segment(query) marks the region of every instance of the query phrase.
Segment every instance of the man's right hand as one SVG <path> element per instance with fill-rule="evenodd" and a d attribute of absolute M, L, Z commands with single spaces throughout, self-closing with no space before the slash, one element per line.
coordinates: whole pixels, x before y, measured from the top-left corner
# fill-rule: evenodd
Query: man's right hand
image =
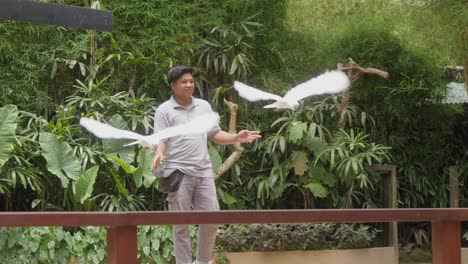
<path fill-rule="evenodd" d="M 164 159 L 164 155 L 161 153 L 157 151 L 156 150 L 156 154 L 152 164 L 152 166 L 151 168 L 154 173 L 156 173 L 158 167 L 162 162 L 163 164 Z"/>

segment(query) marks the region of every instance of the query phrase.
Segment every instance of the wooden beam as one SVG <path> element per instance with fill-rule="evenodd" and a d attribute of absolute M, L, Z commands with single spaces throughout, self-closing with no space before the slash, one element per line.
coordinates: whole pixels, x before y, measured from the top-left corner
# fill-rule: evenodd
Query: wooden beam
<path fill-rule="evenodd" d="M 0 3 L 0 20 L 12 20 L 22 22 L 27 22 L 37 24 L 46 24 L 67 27 L 73 27 L 101 31 L 113 31 L 113 16 L 111 11 L 99 10 L 88 8 L 41 2 L 37 2 L 30 0 L 2 0 Z"/>
<path fill-rule="evenodd" d="M 146 225 L 234 224 L 257 223 L 358 223 L 381 222 L 432 222 L 433 264 L 461 264 L 461 221 L 468 221 L 468 208 L 402 208 L 400 209 L 332 209 L 292 210 L 260 210 L 192 211 L 169 212 L 165 211 L 137 212 L 0 212 L 0 227 L 43 226 L 108 226 L 107 241 L 108 245 L 108 263 L 114 263 L 118 264 L 125 263 L 136 264 L 137 252 L 137 226 Z"/>
<path fill-rule="evenodd" d="M 123 226 L 121 227 L 109 227 L 107 230 L 107 264 L 137 264 L 137 226 Z"/>
<path fill-rule="evenodd" d="M 432 264 L 461 264 L 461 237 L 460 222 L 452 221 L 433 221 L 432 224 Z"/>
<path fill-rule="evenodd" d="M 211 211 L 182 211 L 178 212 L 158 211 L 124 212 L 0 212 L 0 227 L 41 226 L 127 226 L 150 225 L 168 225 L 215 224 L 238 224 L 261 223 L 354 223 L 408 222 L 456 221 L 468 221 L 468 208 L 400 208 L 398 209 L 328 209 L 288 210 L 233 210 Z"/>
<path fill-rule="evenodd" d="M 388 208 L 398 208 L 397 193 L 397 180 L 396 167 L 395 165 L 391 165 L 377 164 L 372 167 L 377 171 L 386 173 L 386 175 L 382 176 L 384 197 L 384 205 Z M 398 228 L 398 222 L 390 222 L 383 228 L 384 237 L 386 237 L 388 246 L 393 246 L 395 256 L 399 256 Z M 398 258 L 395 258 L 395 264 L 398 264 Z"/>

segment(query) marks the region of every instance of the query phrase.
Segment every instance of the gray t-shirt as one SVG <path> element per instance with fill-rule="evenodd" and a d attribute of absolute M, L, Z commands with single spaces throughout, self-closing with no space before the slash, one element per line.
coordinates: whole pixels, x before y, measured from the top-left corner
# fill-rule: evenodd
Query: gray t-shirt
<path fill-rule="evenodd" d="M 213 172 L 210 157 L 208 151 L 207 139 L 208 135 L 214 134 L 221 130 L 217 125 L 208 134 L 188 135 L 173 137 L 166 139 L 166 148 L 164 166 L 165 166 L 164 173 L 166 176 L 176 169 L 178 169 L 187 175 L 197 177 L 213 177 Z M 187 110 L 182 106 L 177 103 L 173 96 L 170 99 L 160 105 L 155 112 L 154 121 L 154 132 L 173 126 L 186 123 L 192 118 L 201 114 L 213 112 L 209 103 L 204 100 L 192 97 L 192 101 Z"/>

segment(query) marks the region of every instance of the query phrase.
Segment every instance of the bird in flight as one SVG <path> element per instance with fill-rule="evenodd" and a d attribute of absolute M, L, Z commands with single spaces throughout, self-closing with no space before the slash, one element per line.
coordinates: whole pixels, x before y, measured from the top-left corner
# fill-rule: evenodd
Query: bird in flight
<path fill-rule="evenodd" d="M 161 140 L 177 136 L 193 134 L 204 134 L 208 132 L 218 125 L 219 121 L 219 115 L 215 112 L 207 113 L 194 118 L 186 123 L 166 128 L 151 135 L 143 135 L 130 131 L 116 128 L 110 125 L 88 118 L 81 118 L 79 124 L 97 137 L 105 139 L 129 139 L 136 140 L 131 143 L 124 145 L 126 146 L 138 144 L 145 148 L 149 148 L 153 149 L 156 148 Z"/>
<path fill-rule="evenodd" d="M 274 100 L 277 102 L 264 106 L 264 108 L 288 109 L 297 110 L 300 100 L 310 96 L 324 94 L 332 94 L 339 93 L 345 90 L 350 86 L 350 82 L 346 74 L 341 71 L 334 70 L 326 72 L 316 77 L 298 85 L 296 87 L 292 88 L 282 97 L 278 95 L 266 92 L 242 83 L 238 81 L 234 81 L 234 87 L 241 97 L 249 101 Z"/>

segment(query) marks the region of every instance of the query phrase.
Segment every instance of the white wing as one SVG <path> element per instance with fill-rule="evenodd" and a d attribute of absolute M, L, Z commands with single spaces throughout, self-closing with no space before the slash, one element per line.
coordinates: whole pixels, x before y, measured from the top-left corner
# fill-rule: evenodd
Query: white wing
<path fill-rule="evenodd" d="M 87 129 L 91 133 L 100 138 L 111 139 L 129 139 L 140 140 L 145 137 L 137 133 L 125 130 L 115 128 L 109 125 L 92 119 L 86 118 L 80 118 L 80 125 Z"/>
<path fill-rule="evenodd" d="M 184 124 L 179 125 L 167 128 L 151 135 L 144 136 L 137 133 L 116 128 L 98 121 L 87 118 L 80 118 L 80 125 L 82 126 L 97 137 L 108 139 L 134 139 L 135 141 L 124 146 L 139 144 L 144 147 L 151 148 L 156 147 L 161 139 L 164 139 L 177 136 L 191 134 L 200 134 L 207 133 L 218 125 L 219 121 L 219 115 L 215 112 L 204 114 L 199 116 Z"/>
<path fill-rule="evenodd" d="M 168 138 L 182 135 L 195 134 L 203 134 L 207 133 L 219 125 L 219 115 L 214 112 L 210 113 L 204 114 L 194 118 L 187 123 L 174 126 L 164 129 L 155 133 L 152 137 L 156 139 L 159 143 L 159 140 Z"/>
<path fill-rule="evenodd" d="M 334 70 L 324 73 L 310 80 L 300 84 L 288 91 L 284 97 L 285 101 L 298 101 L 302 99 L 313 95 L 328 94 L 332 94 L 341 92 L 345 90 L 349 87 L 350 83 L 347 75 L 343 72 Z"/>
<path fill-rule="evenodd" d="M 249 101 L 270 100 L 279 100 L 282 98 L 279 96 L 271 93 L 265 92 L 237 81 L 234 81 L 234 86 L 235 90 L 239 93 L 240 96 Z"/>

